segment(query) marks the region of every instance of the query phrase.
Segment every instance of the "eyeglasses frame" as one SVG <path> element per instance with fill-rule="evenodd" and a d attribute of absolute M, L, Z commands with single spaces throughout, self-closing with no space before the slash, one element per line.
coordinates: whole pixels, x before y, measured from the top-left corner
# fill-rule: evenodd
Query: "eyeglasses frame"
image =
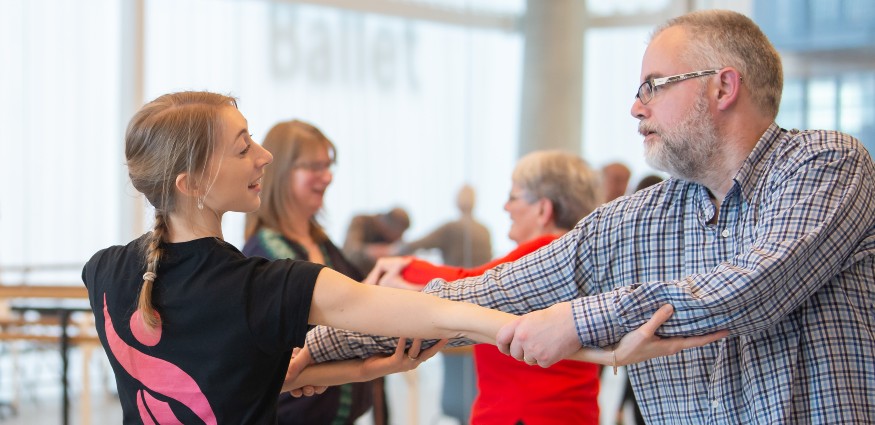
<path fill-rule="evenodd" d="M 328 161 L 300 161 L 293 164 L 292 167 L 294 169 L 303 169 L 315 174 L 319 174 L 331 171 L 333 172 L 333 167 L 337 164 L 333 159 Z"/>
<path fill-rule="evenodd" d="M 720 72 L 721 69 L 712 69 L 708 70 L 695 71 L 671 76 L 652 79 L 644 81 L 639 87 L 635 96 L 643 104 L 649 103 L 655 96 L 658 88 L 667 84 L 704 76 L 714 75 Z M 651 94 L 646 100 L 642 94 L 645 86 L 649 86 L 649 91 Z"/>

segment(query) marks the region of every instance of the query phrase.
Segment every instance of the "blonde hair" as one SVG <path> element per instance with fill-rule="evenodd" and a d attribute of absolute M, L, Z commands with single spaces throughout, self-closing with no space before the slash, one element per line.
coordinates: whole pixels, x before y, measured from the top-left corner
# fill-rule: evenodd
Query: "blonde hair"
<path fill-rule="evenodd" d="M 183 173 L 203 179 L 221 128 L 221 110 L 227 107 L 236 107 L 236 101 L 233 97 L 207 92 L 180 92 L 163 95 L 143 106 L 130 120 L 125 134 L 125 153 L 129 176 L 134 187 L 141 192 L 155 209 L 155 219 L 152 230 L 143 242 L 146 271 L 138 300 L 138 309 L 145 325 L 152 329 L 160 326 L 161 322 L 152 301 L 152 288 L 163 252 L 160 245 L 168 233 L 167 215 L 178 207 L 174 189 L 177 176 Z"/>
<path fill-rule="evenodd" d="M 672 27 L 681 27 L 687 32 L 689 43 L 681 57 L 684 62 L 699 70 L 732 66 L 739 70 L 755 104 L 759 106 L 760 110 L 774 119 L 777 115 L 781 100 L 783 85 L 783 73 L 781 59 L 774 47 L 757 25 L 749 18 L 739 13 L 725 10 L 704 10 L 683 15 L 670 20 L 655 30 L 651 40 L 665 30 Z"/>
<path fill-rule="evenodd" d="M 602 197 L 598 174 L 579 156 L 559 151 L 535 151 L 521 158 L 517 163 L 512 175 L 512 181 L 524 190 L 524 196 L 528 202 L 534 202 L 541 198 L 545 198 L 552 202 L 556 226 L 563 229 L 572 229 L 577 222 L 590 213 L 602 203 Z"/>
<path fill-rule="evenodd" d="M 248 239 L 263 227 L 279 230 L 284 228 L 282 225 L 289 217 L 285 209 L 289 202 L 288 177 L 297 163 L 302 157 L 319 149 L 326 149 L 332 163 L 336 161 L 336 147 L 316 126 L 298 120 L 279 122 L 268 133 L 261 145 L 272 154 L 274 159 L 270 167 L 266 167 L 262 183 L 262 203 L 259 209 L 246 215 L 244 237 Z M 324 230 L 314 217 L 310 221 L 310 235 L 317 244 L 328 239 Z"/>

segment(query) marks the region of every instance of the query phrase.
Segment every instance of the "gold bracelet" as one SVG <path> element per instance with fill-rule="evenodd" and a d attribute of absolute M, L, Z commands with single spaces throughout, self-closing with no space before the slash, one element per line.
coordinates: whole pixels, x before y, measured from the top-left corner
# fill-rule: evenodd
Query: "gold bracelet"
<path fill-rule="evenodd" d="M 616 376 L 618 371 L 617 367 L 618 368 L 616 359 L 616 355 L 614 350 L 612 350 L 612 361 L 613 375 Z"/>

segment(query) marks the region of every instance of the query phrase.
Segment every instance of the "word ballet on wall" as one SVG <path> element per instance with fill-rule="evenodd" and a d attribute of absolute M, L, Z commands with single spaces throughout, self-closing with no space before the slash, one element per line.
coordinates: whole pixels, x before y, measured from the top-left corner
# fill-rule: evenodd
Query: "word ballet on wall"
<path fill-rule="evenodd" d="M 297 5 L 275 4 L 271 13 L 271 65 L 275 77 L 280 80 L 304 79 L 313 84 L 363 86 L 372 84 L 382 90 L 396 90 L 417 91 L 419 84 L 414 65 L 417 38 L 412 23 L 405 21 L 377 23 L 364 14 L 341 11 L 327 11 L 321 10 L 317 13 Z"/>

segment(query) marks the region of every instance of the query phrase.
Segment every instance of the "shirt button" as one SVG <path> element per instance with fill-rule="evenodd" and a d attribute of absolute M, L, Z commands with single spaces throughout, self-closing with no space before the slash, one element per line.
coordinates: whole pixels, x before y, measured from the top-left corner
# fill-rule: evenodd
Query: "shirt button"
<path fill-rule="evenodd" d="M 720 401 L 718 400 L 713 400 L 712 403 L 712 408 L 716 410 L 717 409 L 719 409 L 720 405 Z"/>
<path fill-rule="evenodd" d="M 730 233 L 728 229 L 724 229 L 721 234 L 724 238 L 729 237 Z"/>

